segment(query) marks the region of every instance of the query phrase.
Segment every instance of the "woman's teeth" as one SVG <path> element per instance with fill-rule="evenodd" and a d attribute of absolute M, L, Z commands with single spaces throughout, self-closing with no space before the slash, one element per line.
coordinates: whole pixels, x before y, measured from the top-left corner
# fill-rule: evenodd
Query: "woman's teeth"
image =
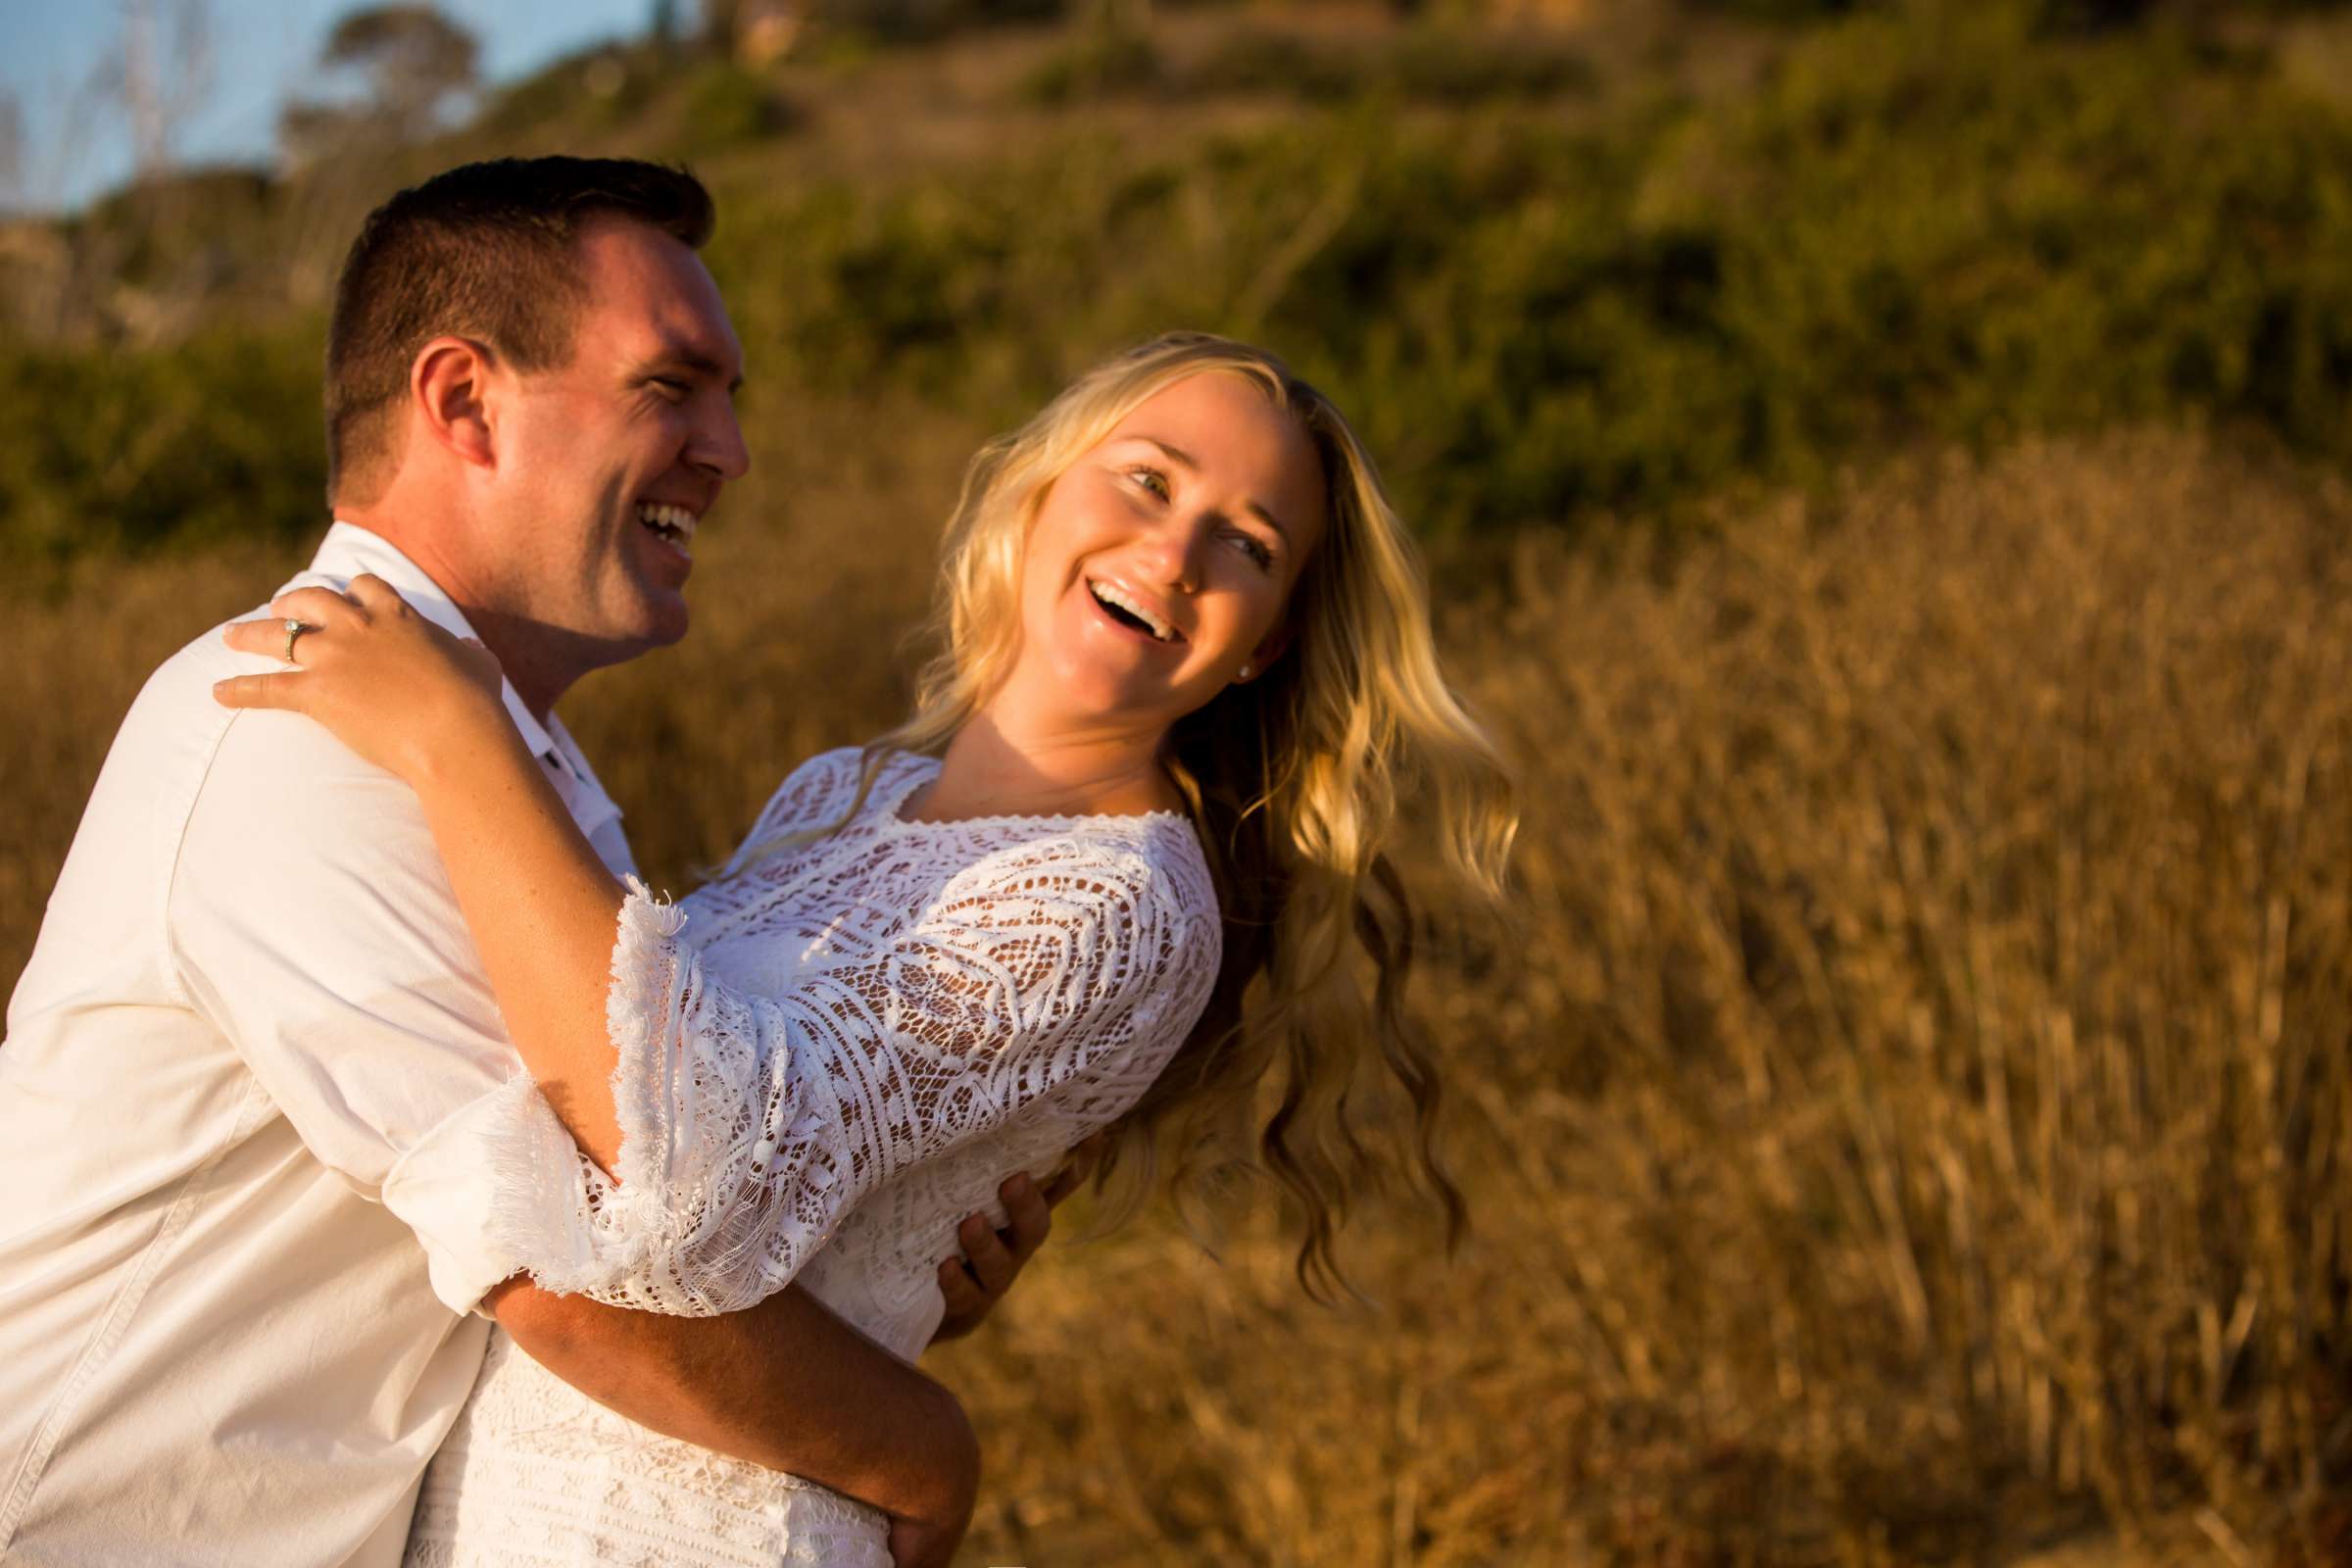
<path fill-rule="evenodd" d="M 1177 639 L 1174 629 L 1160 617 L 1113 584 L 1089 580 L 1088 587 L 1098 602 L 1116 612 L 1124 612 L 1119 618 L 1128 619 L 1137 623 L 1158 641 L 1171 643 Z"/>
<path fill-rule="evenodd" d="M 689 548 L 697 525 L 696 515 L 682 507 L 657 504 L 639 504 L 637 511 L 640 522 L 682 550 Z"/>

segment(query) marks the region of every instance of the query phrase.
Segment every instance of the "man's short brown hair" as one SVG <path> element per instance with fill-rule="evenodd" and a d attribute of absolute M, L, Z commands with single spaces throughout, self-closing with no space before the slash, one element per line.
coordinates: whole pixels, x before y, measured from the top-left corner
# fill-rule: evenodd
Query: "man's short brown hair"
<path fill-rule="evenodd" d="M 634 160 L 543 157 L 463 165 L 394 196 L 368 216 L 343 264 L 329 329 L 324 396 L 330 503 L 364 501 L 387 478 L 412 366 L 422 345 L 443 334 L 476 338 L 519 370 L 546 370 L 569 362 L 575 317 L 585 298 L 575 244 L 584 226 L 611 218 L 643 223 L 699 250 L 713 229 L 710 194 L 690 172 Z"/>

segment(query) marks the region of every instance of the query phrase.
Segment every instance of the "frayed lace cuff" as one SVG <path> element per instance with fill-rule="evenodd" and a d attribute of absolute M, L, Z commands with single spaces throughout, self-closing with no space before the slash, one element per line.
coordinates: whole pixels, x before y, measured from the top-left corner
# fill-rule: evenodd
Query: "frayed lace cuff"
<path fill-rule="evenodd" d="M 611 1082 L 621 1137 L 615 1183 L 578 1152 L 526 1072 L 507 1087 L 520 1092 L 483 1127 L 482 1160 L 496 1193 L 489 1223 L 494 1240 L 543 1290 L 653 1305 L 638 1284 L 648 1276 L 674 1277 L 676 1250 L 685 1238 L 685 1206 L 670 1186 L 678 1023 L 697 966 L 676 939 L 687 918 L 677 906 L 658 900 L 633 876 L 617 919 L 606 1019 L 617 1058 Z M 672 1312 L 685 1304 L 673 1291 L 661 1298 Z"/>
<path fill-rule="evenodd" d="M 633 875 L 625 880 L 629 891 L 618 915 L 607 1008 L 607 1029 L 617 1055 L 611 1085 L 621 1135 L 617 1174 L 622 1190 L 658 1191 L 669 1180 L 673 1129 L 669 1124 L 678 1060 L 678 1027 L 694 966 L 676 940 L 687 920 L 683 909 L 659 900 Z"/>

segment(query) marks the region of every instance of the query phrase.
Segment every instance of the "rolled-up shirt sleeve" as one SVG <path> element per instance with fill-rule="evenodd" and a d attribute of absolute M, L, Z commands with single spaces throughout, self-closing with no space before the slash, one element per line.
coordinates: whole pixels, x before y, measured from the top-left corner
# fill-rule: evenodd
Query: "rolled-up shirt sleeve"
<path fill-rule="evenodd" d="M 289 713 L 240 713 L 220 742 L 183 834 L 166 893 L 166 958 L 186 1000 L 228 1039 L 311 1152 L 362 1196 L 384 1203 L 414 1231 L 427 1254 L 433 1292 L 455 1311 L 467 1312 L 491 1287 L 518 1271 L 490 1202 L 525 1200 L 535 1189 L 510 1170 L 501 1182 L 481 1163 L 491 1152 L 477 1129 L 495 1124 L 505 1157 L 532 1161 L 544 1200 L 569 1215 L 584 1200 L 579 1153 L 521 1071 L 416 800 L 397 778 L 365 762 L 309 720 Z"/>

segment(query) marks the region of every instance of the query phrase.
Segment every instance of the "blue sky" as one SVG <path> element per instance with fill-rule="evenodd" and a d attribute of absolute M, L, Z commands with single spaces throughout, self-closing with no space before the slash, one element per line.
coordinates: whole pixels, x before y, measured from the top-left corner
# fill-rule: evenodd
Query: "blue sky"
<path fill-rule="evenodd" d="M 17 99 L 24 134 L 18 199 L 36 209 L 74 206 L 123 180 L 132 165 L 130 134 L 121 110 L 97 101 L 87 84 L 123 35 L 123 0 L 0 0 L 0 90 Z M 186 119 L 175 148 L 180 162 L 269 161 L 277 112 L 288 95 L 308 90 L 323 41 L 339 17 L 364 7 L 353 0 L 204 0 L 212 57 L 210 90 Z M 441 0 L 440 10 L 479 39 L 484 73 L 494 79 L 508 78 L 599 40 L 642 32 L 653 11 L 652 0 Z M 156 0 L 155 11 L 168 17 L 180 0 Z"/>

